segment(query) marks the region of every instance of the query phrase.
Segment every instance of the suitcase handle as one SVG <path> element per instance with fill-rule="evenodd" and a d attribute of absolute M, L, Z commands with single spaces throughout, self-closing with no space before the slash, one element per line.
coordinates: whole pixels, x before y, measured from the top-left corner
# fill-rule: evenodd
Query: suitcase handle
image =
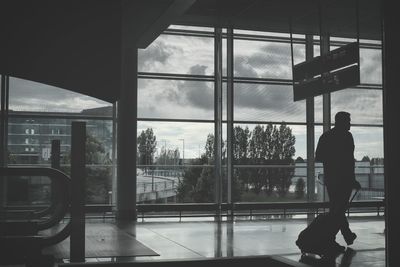
<path fill-rule="evenodd" d="M 356 189 L 355 193 L 354 193 L 349 202 L 349 204 L 352 203 L 352 202 L 357 194 L 358 194 L 359 190 L 360 189 Z"/>

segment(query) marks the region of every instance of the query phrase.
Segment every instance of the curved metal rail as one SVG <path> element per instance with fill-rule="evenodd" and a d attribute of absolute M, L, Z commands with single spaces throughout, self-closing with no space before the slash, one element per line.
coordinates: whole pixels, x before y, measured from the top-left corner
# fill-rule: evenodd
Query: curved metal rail
<path fill-rule="evenodd" d="M 49 207 L 37 211 L 33 211 L 34 217 L 44 216 L 51 213 L 50 217 L 43 220 L 37 220 L 37 230 L 42 230 L 47 229 L 55 225 L 63 219 L 68 211 L 69 210 L 71 201 L 70 190 L 71 179 L 64 173 L 54 168 L 38 167 L 6 167 L 8 168 L 0 167 L 0 176 L 12 177 L 28 176 L 45 176 L 50 178 L 51 182 L 55 184 L 56 198 Z M 63 229 L 57 233 L 51 236 L 37 236 L 40 240 L 39 243 L 43 246 L 51 245 L 60 242 L 69 236 L 70 232 L 70 220 Z"/>

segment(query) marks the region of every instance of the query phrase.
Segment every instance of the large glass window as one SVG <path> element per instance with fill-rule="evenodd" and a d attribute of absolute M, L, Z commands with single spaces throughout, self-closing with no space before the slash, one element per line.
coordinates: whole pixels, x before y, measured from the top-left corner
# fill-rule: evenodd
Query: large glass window
<path fill-rule="evenodd" d="M 214 29 L 195 27 L 171 26 L 146 49 L 139 51 L 138 67 L 139 71 L 138 94 L 138 103 L 137 162 L 138 174 L 137 185 L 138 203 L 215 202 L 214 151 L 214 105 L 215 101 L 214 88 Z"/>
<path fill-rule="evenodd" d="M 10 109 L 8 121 L 8 157 L 7 161 L 9 166 L 51 166 L 51 145 L 53 140 L 60 140 L 61 169 L 69 174 L 70 170 L 71 134 L 71 123 L 76 120 L 85 121 L 87 131 L 86 150 L 87 186 L 86 195 L 88 204 L 107 204 L 111 203 L 112 181 L 112 163 L 113 145 L 112 108 L 111 104 L 97 99 L 52 86 L 17 78 L 10 77 L 10 96 L 9 101 Z M 47 178 L 27 177 L 21 180 L 26 180 L 28 196 L 23 204 L 39 204 L 50 200 L 51 190 L 50 182 Z M 39 194 L 46 196 L 38 201 Z"/>
<path fill-rule="evenodd" d="M 233 154 L 232 201 L 307 201 L 307 176 L 306 100 L 293 102 L 291 44 L 293 40 L 293 64 L 305 61 L 305 36 L 286 34 L 239 30 L 234 29 L 233 39 L 233 111 L 234 125 L 232 145 Z M 214 118 L 216 99 L 214 92 L 214 54 L 221 52 L 223 61 L 222 134 L 223 201 L 227 200 L 227 179 L 226 150 L 229 143 L 226 139 L 227 101 L 227 87 L 226 80 L 228 59 L 226 30 L 223 30 L 222 51 L 214 51 L 213 32 L 208 28 L 172 26 L 149 47 L 139 53 L 139 80 L 138 107 L 139 121 L 138 136 L 150 129 L 157 138 L 155 149 L 151 161 L 142 158 L 138 166 L 157 165 L 156 170 L 179 168 L 181 163 L 196 165 L 197 171 L 184 166 L 183 171 L 174 174 L 182 177 L 190 173 L 195 174 L 192 178 L 192 197 L 178 198 L 170 198 L 166 201 L 203 202 L 210 202 L 214 198 L 199 198 L 199 191 L 208 196 L 211 191 L 214 195 L 215 176 L 211 169 L 214 165 L 213 151 L 214 137 Z M 379 45 L 362 39 L 360 54 L 361 78 L 362 85 L 355 88 L 338 91 L 331 94 L 330 103 L 333 127 L 334 115 L 337 111 L 344 110 L 352 113 L 353 133 L 356 144 L 356 160 L 361 162 L 363 158 L 379 158 L 382 142 L 382 114 L 381 67 Z M 323 131 L 323 97 L 317 95 L 314 99 L 315 131 L 315 146 Z M 316 200 L 323 200 L 323 171 L 321 163 L 315 163 Z M 193 140 L 203 140 L 202 151 L 192 155 L 188 151 L 188 139 Z M 331 37 L 331 50 L 354 40 Z M 171 160 L 168 156 L 178 154 L 183 159 L 183 138 L 186 144 L 184 160 Z M 314 57 L 320 54 L 319 39 L 317 36 L 314 40 Z M 195 164 L 208 164 L 213 166 L 200 168 Z M 210 191 L 204 191 L 204 186 L 208 183 Z M 192 42 L 196 42 L 197 51 L 193 50 Z M 367 140 L 374 143 L 366 146 Z"/>

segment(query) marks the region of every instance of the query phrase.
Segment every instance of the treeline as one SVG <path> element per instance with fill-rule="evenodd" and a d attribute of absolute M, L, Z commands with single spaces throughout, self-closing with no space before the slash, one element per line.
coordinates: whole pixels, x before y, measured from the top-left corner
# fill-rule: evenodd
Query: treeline
<path fill-rule="evenodd" d="M 248 127 L 235 126 L 234 130 L 233 145 L 233 151 L 234 165 L 247 165 L 242 167 L 238 166 L 234 168 L 234 173 L 232 181 L 232 195 L 233 201 L 240 201 L 242 193 L 250 191 L 259 194 L 264 191 L 268 196 L 276 192 L 281 197 L 285 197 L 289 189 L 294 172 L 295 138 L 290 127 L 283 123 L 279 127 L 271 124 L 255 126 L 251 132 Z M 204 166 L 186 168 L 176 194 L 181 202 L 213 202 L 215 193 L 215 176 L 213 167 Z M 212 165 L 214 160 L 214 136 L 209 134 L 206 141 L 205 148 L 205 153 L 192 165 Z M 226 145 L 223 143 L 223 164 L 226 160 Z M 226 185 L 226 173 L 223 171 L 223 184 Z M 223 198 L 226 198 L 226 188 L 223 189 Z M 270 167 L 257 167 L 260 165 L 269 165 Z"/>

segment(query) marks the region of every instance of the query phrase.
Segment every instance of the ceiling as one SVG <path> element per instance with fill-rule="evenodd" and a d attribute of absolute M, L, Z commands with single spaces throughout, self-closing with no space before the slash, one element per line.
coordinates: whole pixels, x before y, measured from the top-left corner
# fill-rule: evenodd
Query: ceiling
<path fill-rule="evenodd" d="M 123 45 L 127 42 L 141 48 L 145 48 L 165 29 L 172 23 L 202 26 L 234 27 L 239 29 L 286 32 L 317 34 L 328 31 L 330 35 L 344 37 L 356 37 L 358 31 L 361 38 L 381 40 L 380 0 L 363 1 L 359 0 L 199 0 L 83 0 L 79 1 L 63 0 L 40 0 L 34 1 L 12 0 L 2 0 L 0 18 L 0 31 L 2 38 L 0 45 L 0 73 L 51 85 L 95 97 L 112 103 L 119 99 L 119 89 L 121 85 L 121 71 L 123 60 Z M 359 12 L 357 16 L 356 7 L 359 2 Z"/>
<path fill-rule="evenodd" d="M 356 0 L 197 0 L 185 13 L 176 20 L 176 23 L 203 26 L 212 26 L 232 27 L 241 29 L 252 30 L 282 32 L 290 32 L 290 27 L 294 33 L 319 35 L 322 32 L 328 32 L 332 36 L 347 37 L 352 38 L 357 37 L 357 31 L 360 35 L 360 38 L 381 40 L 381 22 L 380 9 L 381 1 L 377 0 L 370 0 L 366 1 Z M 359 12 L 357 13 L 357 4 L 359 7 Z"/>

